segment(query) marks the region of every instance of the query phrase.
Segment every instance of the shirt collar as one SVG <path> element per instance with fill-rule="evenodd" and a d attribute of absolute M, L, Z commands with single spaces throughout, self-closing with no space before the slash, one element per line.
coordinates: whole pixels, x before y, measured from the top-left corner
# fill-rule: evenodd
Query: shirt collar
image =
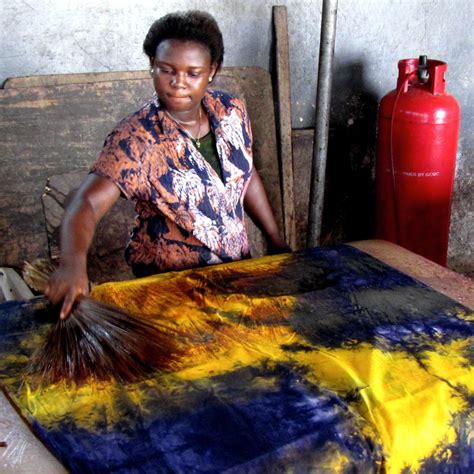
<path fill-rule="evenodd" d="M 219 128 L 219 122 L 218 117 L 223 115 L 223 110 L 220 110 L 225 106 L 213 97 L 212 91 L 207 89 L 203 97 L 202 102 L 210 120 L 211 128 L 214 131 Z M 180 132 L 175 121 L 170 118 L 168 114 L 165 113 L 165 110 L 160 102 L 159 98 L 155 92 L 155 94 L 152 99 L 152 103 L 156 109 L 156 117 L 165 135 L 172 135 Z"/>

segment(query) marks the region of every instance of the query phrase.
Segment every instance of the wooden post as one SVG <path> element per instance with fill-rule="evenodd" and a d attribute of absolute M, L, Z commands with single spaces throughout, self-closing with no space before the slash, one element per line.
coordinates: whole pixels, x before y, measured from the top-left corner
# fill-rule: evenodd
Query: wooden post
<path fill-rule="evenodd" d="M 277 81 L 276 80 L 277 98 L 277 128 L 280 158 L 282 191 L 284 226 L 285 239 L 292 249 L 296 249 L 296 233 L 295 226 L 293 164 L 291 134 L 292 134 L 291 113 L 291 100 L 289 54 L 288 28 L 287 21 L 287 10 L 285 6 L 273 6 L 273 18 L 275 38 L 275 61 Z"/>

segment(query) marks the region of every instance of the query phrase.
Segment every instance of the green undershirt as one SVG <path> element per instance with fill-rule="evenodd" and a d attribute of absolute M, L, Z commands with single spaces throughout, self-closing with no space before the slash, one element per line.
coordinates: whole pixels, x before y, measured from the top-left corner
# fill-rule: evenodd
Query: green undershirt
<path fill-rule="evenodd" d="M 197 149 L 216 172 L 223 182 L 223 175 L 220 163 L 218 156 L 216 145 L 215 136 L 212 132 L 210 132 L 200 139 L 200 147 L 197 147 L 196 140 L 192 140 Z"/>

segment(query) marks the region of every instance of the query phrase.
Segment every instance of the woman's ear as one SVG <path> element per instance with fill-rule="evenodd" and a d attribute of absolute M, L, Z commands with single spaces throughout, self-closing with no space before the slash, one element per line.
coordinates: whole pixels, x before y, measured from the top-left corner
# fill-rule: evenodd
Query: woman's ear
<path fill-rule="evenodd" d="M 209 82 L 212 82 L 218 70 L 218 66 L 217 63 L 213 63 L 211 66 L 211 69 L 209 77 Z"/>
<path fill-rule="evenodd" d="M 155 58 L 153 57 L 151 58 L 150 59 L 150 74 L 153 75 L 154 73 L 154 60 Z"/>

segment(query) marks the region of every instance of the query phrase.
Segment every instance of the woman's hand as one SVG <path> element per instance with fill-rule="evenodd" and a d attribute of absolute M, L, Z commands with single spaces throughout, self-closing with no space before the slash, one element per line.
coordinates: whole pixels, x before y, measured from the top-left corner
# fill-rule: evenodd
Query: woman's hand
<path fill-rule="evenodd" d="M 288 253 L 292 251 L 288 244 L 282 239 L 280 235 L 276 236 L 278 237 L 272 239 L 272 238 L 267 239 L 267 254 L 270 255 L 274 255 L 284 253 Z"/>
<path fill-rule="evenodd" d="M 58 304 L 63 301 L 60 313 L 60 319 L 66 319 L 70 313 L 74 304 L 79 297 L 88 295 L 89 291 L 89 282 L 87 274 L 86 263 L 84 259 L 75 258 L 73 261 L 69 261 L 62 262 L 59 268 L 52 275 L 44 291 L 45 296 L 54 304 Z"/>

